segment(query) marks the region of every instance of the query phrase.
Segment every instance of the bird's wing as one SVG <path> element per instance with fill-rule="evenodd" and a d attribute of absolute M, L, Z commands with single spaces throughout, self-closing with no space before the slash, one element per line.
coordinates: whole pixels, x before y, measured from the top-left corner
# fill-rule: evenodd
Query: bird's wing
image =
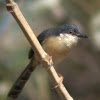
<path fill-rule="evenodd" d="M 42 32 L 37 38 L 41 45 L 43 41 L 49 37 L 54 36 L 52 35 L 56 35 L 54 34 L 59 32 L 56 32 L 56 28 L 50 28 L 52 29 L 48 29 Z M 29 52 L 28 58 L 31 59 L 33 57 L 34 53 L 33 49 L 31 48 Z"/>

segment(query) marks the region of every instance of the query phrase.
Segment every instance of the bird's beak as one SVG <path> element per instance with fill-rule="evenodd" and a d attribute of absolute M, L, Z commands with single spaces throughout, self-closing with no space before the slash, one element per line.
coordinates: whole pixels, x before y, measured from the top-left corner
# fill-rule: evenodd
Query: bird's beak
<path fill-rule="evenodd" d="M 88 38 L 88 36 L 84 34 L 81 33 L 76 35 L 79 37 L 84 38 Z"/>

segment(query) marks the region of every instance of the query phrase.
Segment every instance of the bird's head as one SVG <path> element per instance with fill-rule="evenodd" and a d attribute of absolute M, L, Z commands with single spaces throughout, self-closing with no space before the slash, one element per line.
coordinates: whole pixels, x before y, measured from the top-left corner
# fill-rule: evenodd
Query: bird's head
<path fill-rule="evenodd" d="M 88 36 L 82 33 L 78 27 L 77 25 L 73 24 L 67 24 L 63 25 L 59 27 L 60 31 L 60 39 L 61 37 L 63 41 L 64 39 L 64 41 L 67 45 L 67 46 L 71 47 L 77 43 L 79 38 L 88 38 Z"/>
<path fill-rule="evenodd" d="M 73 24 L 68 24 L 67 29 L 67 34 L 68 34 L 79 37 L 80 38 L 88 38 L 88 36 L 82 33 L 78 27 L 77 25 Z"/>
<path fill-rule="evenodd" d="M 81 38 L 88 38 L 88 36 L 82 33 L 78 27 L 77 25 L 73 24 L 64 24 L 66 25 L 61 25 L 60 28 L 61 30 L 59 31 L 63 31 L 61 33 L 70 35 L 75 36 Z"/>

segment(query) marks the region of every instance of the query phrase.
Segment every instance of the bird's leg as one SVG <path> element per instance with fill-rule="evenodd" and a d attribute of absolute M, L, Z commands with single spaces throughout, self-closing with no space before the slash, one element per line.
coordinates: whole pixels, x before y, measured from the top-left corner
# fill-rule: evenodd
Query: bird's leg
<path fill-rule="evenodd" d="M 58 72 L 58 75 L 60 79 L 59 83 L 53 87 L 55 88 L 59 87 L 63 81 L 64 77 L 60 74 Z"/>
<path fill-rule="evenodd" d="M 60 79 L 59 82 L 53 87 L 55 88 L 59 87 L 63 81 L 64 77 L 62 75 L 58 73 L 58 75 Z M 51 55 L 49 59 L 48 59 L 48 55 L 47 58 L 45 60 L 50 60 L 48 62 L 49 67 L 46 69 L 49 70 L 51 68 L 53 64 L 52 60 L 52 56 Z"/>
<path fill-rule="evenodd" d="M 53 65 L 52 56 L 49 56 L 49 59 L 48 56 L 44 59 L 48 62 L 49 67 L 46 69 L 47 71 L 50 70 L 50 69 Z"/>

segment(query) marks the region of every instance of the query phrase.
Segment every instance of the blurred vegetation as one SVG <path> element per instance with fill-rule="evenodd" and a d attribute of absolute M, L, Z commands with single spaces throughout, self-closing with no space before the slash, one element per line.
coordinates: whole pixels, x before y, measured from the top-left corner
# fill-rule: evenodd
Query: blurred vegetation
<path fill-rule="evenodd" d="M 47 0 L 15 0 L 18 4 L 23 14 L 29 23 L 31 27 L 36 34 L 36 36 L 42 32 L 43 30 L 63 24 L 68 23 L 73 23 L 78 25 L 84 33 L 88 34 L 89 38 L 89 40 L 80 40 L 80 43 L 73 49 L 69 55 L 62 63 L 58 65 L 60 67 L 56 67 L 57 71 L 57 72 L 61 73 L 64 77 L 64 84 L 74 99 L 79 100 L 99 100 L 100 98 L 100 44 L 100 0 Z M 28 42 L 22 32 L 20 28 L 14 19 L 7 11 L 5 7 L 5 0 L 0 0 L 0 100 L 8 100 L 6 97 L 8 92 L 12 85 L 20 74 L 24 68 L 25 68 L 29 61 L 27 55 L 28 57 L 28 52 L 30 48 L 30 46 Z M 48 76 L 44 69 L 42 67 L 38 67 L 32 75 L 30 79 L 26 85 L 23 91 L 17 100 L 52 100 L 50 99 L 56 100 L 60 100 L 59 96 L 58 95 L 54 89 L 50 89 L 53 87 L 49 81 Z"/>

